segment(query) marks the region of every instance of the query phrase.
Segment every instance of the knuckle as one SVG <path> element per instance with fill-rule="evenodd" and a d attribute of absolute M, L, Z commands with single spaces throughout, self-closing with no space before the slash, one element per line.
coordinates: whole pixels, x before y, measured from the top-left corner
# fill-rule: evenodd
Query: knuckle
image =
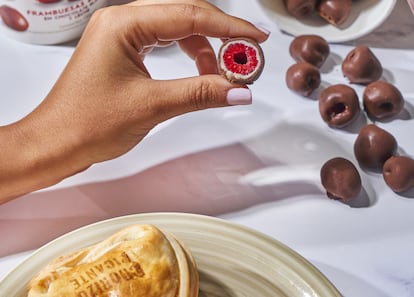
<path fill-rule="evenodd" d="M 193 105 L 195 109 L 199 110 L 207 108 L 213 105 L 214 101 L 215 96 L 216 98 L 216 93 L 209 83 L 207 82 L 200 82 L 202 83 L 197 85 L 193 88 L 195 88 L 192 93 L 193 94 Z"/>
<path fill-rule="evenodd" d="M 96 28 L 102 28 L 105 30 L 107 30 L 115 27 L 112 25 L 119 23 L 119 10 L 117 6 L 108 6 L 110 7 L 101 8 L 95 11 L 92 15 L 89 23 L 95 27 Z"/>
<path fill-rule="evenodd" d="M 101 8 L 97 10 L 93 13 L 91 17 L 91 21 L 89 21 L 95 24 L 95 23 L 99 23 L 106 18 L 108 14 L 112 14 L 112 7 L 104 7 L 106 8 Z"/>
<path fill-rule="evenodd" d="M 197 14 L 199 7 L 192 3 L 186 3 L 182 4 L 182 12 L 187 15 L 191 16 L 195 16 L 193 15 Z"/>
<path fill-rule="evenodd" d="M 188 19 L 192 20 L 191 24 L 194 28 L 195 24 L 196 19 L 197 21 L 198 16 L 200 13 L 200 7 L 197 6 L 193 4 L 187 3 L 186 3 L 181 6 L 181 15 Z"/>

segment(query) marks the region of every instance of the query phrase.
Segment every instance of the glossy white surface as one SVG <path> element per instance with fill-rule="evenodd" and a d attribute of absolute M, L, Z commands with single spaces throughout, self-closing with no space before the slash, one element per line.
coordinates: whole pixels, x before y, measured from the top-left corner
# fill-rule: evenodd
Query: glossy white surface
<path fill-rule="evenodd" d="M 316 184 L 301 180 L 290 183 L 274 184 L 270 187 L 241 186 L 238 182 L 241 177 L 260 169 L 277 167 L 318 166 L 330 157 L 341 155 L 353 160 L 352 147 L 357 129 L 363 120 L 347 130 L 334 130 L 327 127 L 320 118 L 315 101 L 299 97 L 289 92 L 284 82 L 285 71 L 293 62 L 288 53 L 288 46 L 293 37 L 280 33 L 274 21 L 263 10 L 261 3 L 253 0 L 244 0 L 243 5 L 238 0 L 216 1 L 225 11 L 246 18 L 272 31 L 270 38 L 263 46 L 267 63 L 262 76 L 252 87 L 254 105 L 204 111 L 179 117 L 160 125 L 134 150 L 119 159 L 94 166 L 88 170 L 50 189 L 21 198 L 0 207 L 0 238 L 9 238 L 1 247 L 3 252 L 17 252 L 35 248 L 65 232 L 94 221 L 123 214 L 153 211 L 183 211 L 215 215 L 256 229 L 288 245 L 320 269 L 345 296 L 386 297 L 414 297 L 413 273 L 414 227 L 414 194 L 398 195 L 387 188 L 379 175 L 366 172 L 366 179 L 371 185 L 371 194 L 350 206 L 327 199 Z M 329 59 L 322 69 L 322 78 L 324 85 L 345 81 L 340 71 L 340 62 L 355 44 L 363 43 L 371 47 L 384 66 L 384 77 L 399 87 L 407 102 L 404 112 L 392 121 L 377 123 L 397 137 L 401 150 L 414 157 L 413 125 L 414 107 L 414 19 L 405 1 L 397 1 L 395 9 L 384 23 L 370 34 L 347 43 L 332 45 Z M 32 110 L 48 92 L 73 51 L 73 44 L 52 47 L 32 46 L 19 43 L 0 35 L 0 57 L 8 57 L 0 59 L 0 124 L 6 124 L 20 118 Z M 196 74 L 195 65 L 174 47 L 153 52 L 145 62 L 155 78 L 170 78 Z M 6 257 L 0 263 L 2 276 L 28 254 Z M 362 87 L 356 87 L 358 94 L 362 92 Z"/>

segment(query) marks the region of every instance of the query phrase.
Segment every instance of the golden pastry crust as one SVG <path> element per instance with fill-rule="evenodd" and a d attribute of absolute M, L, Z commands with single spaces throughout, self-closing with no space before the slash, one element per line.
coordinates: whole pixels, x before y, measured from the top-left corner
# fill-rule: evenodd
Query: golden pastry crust
<path fill-rule="evenodd" d="M 65 297 L 136 296 L 157 297 L 177 297 L 180 287 L 180 271 L 176 253 L 166 235 L 156 227 L 151 225 L 133 225 L 118 232 L 107 239 L 97 244 L 72 253 L 67 254 L 57 258 L 51 262 L 36 276 L 30 281 L 28 297 L 50 297 L 54 296 Z"/>

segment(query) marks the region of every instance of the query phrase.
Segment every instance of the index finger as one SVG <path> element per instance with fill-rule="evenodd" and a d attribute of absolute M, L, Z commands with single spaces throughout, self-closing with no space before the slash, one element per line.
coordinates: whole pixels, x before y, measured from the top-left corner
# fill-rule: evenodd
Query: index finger
<path fill-rule="evenodd" d="M 128 29 L 124 34 L 133 34 L 132 38 L 142 46 L 152 45 L 160 41 L 171 41 L 180 40 L 192 35 L 200 35 L 219 38 L 246 37 L 253 39 L 260 43 L 264 41 L 268 38 L 268 33 L 258 28 L 249 22 L 240 18 L 229 15 L 221 11 L 189 4 L 151 4 L 142 6 L 116 7 L 119 11 L 113 16 L 117 22 L 108 22 L 114 23 Z M 121 14 L 121 17 L 116 14 Z"/>
<path fill-rule="evenodd" d="M 139 1 L 134 1 L 127 4 L 127 5 L 132 6 L 156 5 L 175 4 L 188 4 L 211 9 L 219 11 L 221 11 L 218 7 L 205 0 L 137 0 Z"/>

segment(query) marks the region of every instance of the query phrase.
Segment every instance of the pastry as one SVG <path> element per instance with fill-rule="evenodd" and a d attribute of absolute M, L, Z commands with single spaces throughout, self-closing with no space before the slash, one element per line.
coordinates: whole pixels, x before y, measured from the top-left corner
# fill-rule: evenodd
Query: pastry
<path fill-rule="evenodd" d="M 143 225 L 139 224 L 124 228 L 108 238 L 96 244 L 61 256 L 53 260 L 45 267 L 30 281 L 28 297 L 52 297 L 56 296 L 91 297 L 95 296 L 140 297 L 198 297 L 198 276 L 195 263 L 190 253 L 172 235 L 163 232 L 153 225 Z"/>

